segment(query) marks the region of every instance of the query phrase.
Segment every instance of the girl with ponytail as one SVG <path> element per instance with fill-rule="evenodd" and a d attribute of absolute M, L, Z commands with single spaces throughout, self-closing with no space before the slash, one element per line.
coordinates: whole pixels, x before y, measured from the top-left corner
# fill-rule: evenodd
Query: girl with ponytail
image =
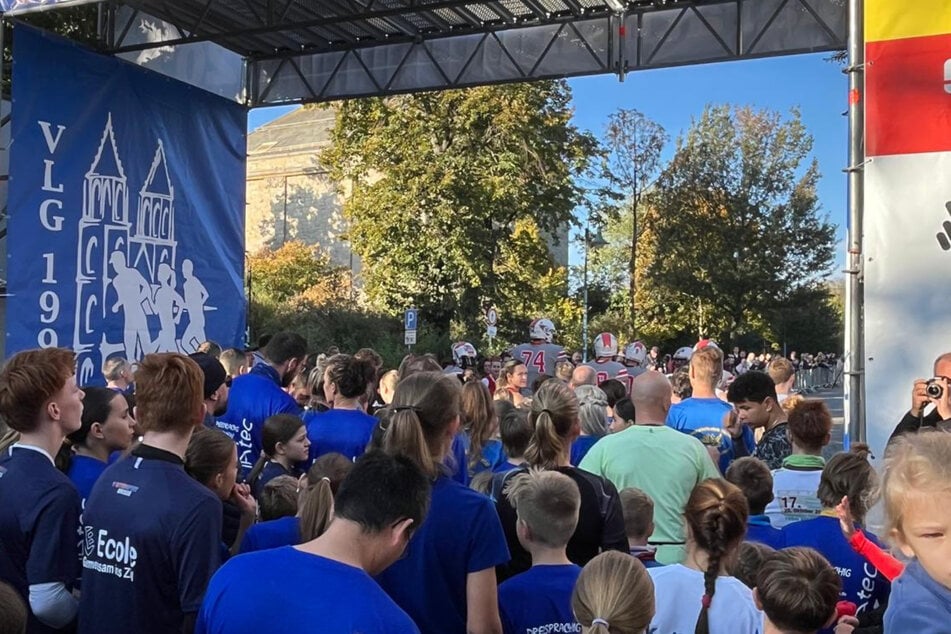
<path fill-rule="evenodd" d="M 653 582 L 657 599 L 656 612 L 650 627 L 658 632 L 694 632 L 698 634 L 757 634 L 762 631 L 763 616 L 755 606 L 751 590 L 739 580 L 728 575 L 745 535 L 749 511 L 747 500 L 739 488 L 722 479 L 706 479 L 696 486 L 686 504 L 684 515 L 687 531 L 687 557 L 684 563 L 648 569 Z M 699 612 L 689 606 L 697 606 Z"/>
<path fill-rule="evenodd" d="M 323 534 L 331 522 L 333 511 L 333 500 L 337 490 L 354 463 L 341 454 L 333 453 L 322 456 L 317 460 L 307 473 L 298 480 L 297 514 L 258 523 L 251 527 L 244 536 L 238 553 L 244 553 L 305 543 Z"/>
<path fill-rule="evenodd" d="M 249 474 L 247 481 L 255 498 L 259 498 L 267 482 L 280 475 L 289 475 L 297 478 L 301 474 L 296 464 L 308 461 L 310 444 L 303 421 L 297 416 L 286 414 L 275 414 L 266 419 L 262 431 L 262 453 Z"/>
<path fill-rule="evenodd" d="M 615 487 L 605 479 L 572 466 L 570 462 L 572 444 L 580 433 L 579 402 L 573 391 L 561 381 L 546 381 L 532 399 L 529 421 L 534 430 L 525 454 L 528 467 L 555 470 L 568 476 L 578 485 L 582 497 L 578 525 L 567 546 L 567 556 L 573 563 L 583 566 L 602 551 L 615 550 L 628 553 L 628 545 L 619 496 Z M 517 513 L 506 496 L 501 494 L 494 497 L 512 557 L 509 563 L 497 570 L 501 581 L 531 568 L 531 556 L 519 543 L 516 527 Z M 505 481 L 514 475 L 524 472 L 524 468 L 497 475 L 492 486 L 493 491 L 503 491 Z"/>
<path fill-rule="evenodd" d="M 572 607 L 575 617 L 581 625 L 583 634 L 644 634 L 654 613 L 654 587 L 644 566 L 630 555 L 614 551 L 608 551 L 597 556 L 584 567 L 576 583 L 572 598 Z"/>
<path fill-rule="evenodd" d="M 510 559 L 501 525 L 490 500 L 452 479 L 444 463 L 460 424 L 461 385 L 456 377 L 435 372 L 419 372 L 402 379 L 398 384 L 390 407 L 391 416 L 383 438 L 383 451 L 411 459 L 433 482 L 430 510 L 422 524 L 416 529 L 403 558 L 389 567 L 377 578 L 381 586 L 400 607 L 410 615 L 423 634 L 498 634 L 502 632 L 498 606 L 495 567 Z"/>

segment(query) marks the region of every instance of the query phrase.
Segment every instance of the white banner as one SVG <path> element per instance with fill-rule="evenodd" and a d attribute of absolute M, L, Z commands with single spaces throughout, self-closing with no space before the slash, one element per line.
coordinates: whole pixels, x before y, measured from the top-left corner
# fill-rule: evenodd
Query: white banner
<path fill-rule="evenodd" d="M 865 168 L 865 292 L 866 414 L 869 443 L 875 456 L 881 459 L 888 439 L 895 426 L 910 407 L 910 398 L 914 379 L 932 377 L 934 358 L 951 350 L 951 293 L 947 285 L 951 266 L 951 152 L 873 157 Z"/>

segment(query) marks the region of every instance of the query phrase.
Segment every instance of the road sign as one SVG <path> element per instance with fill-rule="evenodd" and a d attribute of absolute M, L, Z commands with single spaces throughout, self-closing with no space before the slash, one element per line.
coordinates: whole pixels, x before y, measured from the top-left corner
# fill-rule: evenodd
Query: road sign
<path fill-rule="evenodd" d="M 417 340 L 417 330 L 406 330 L 404 334 L 404 344 L 409 346 L 410 345 L 415 345 Z"/>
<path fill-rule="evenodd" d="M 486 314 L 486 321 L 489 327 L 493 327 L 497 325 L 498 317 L 498 313 L 494 307 L 487 309 Z M 489 336 L 494 336 L 493 334 Z"/>
<path fill-rule="evenodd" d="M 405 311 L 404 320 L 404 329 L 407 331 L 413 331 L 417 330 L 418 326 L 418 310 L 414 308 Z"/>
<path fill-rule="evenodd" d="M 496 337 L 497 335 L 497 327 L 495 326 L 489 325 L 491 326 L 488 326 L 486 331 L 487 337 L 492 338 Z"/>

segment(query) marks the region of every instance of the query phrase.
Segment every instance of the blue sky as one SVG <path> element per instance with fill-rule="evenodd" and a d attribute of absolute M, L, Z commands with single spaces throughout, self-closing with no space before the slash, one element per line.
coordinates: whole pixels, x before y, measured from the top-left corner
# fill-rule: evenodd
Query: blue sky
<path fill-rule="evenodd" d="M 569 81 L 574 95 L 575 125 L 600 135 L 610 113 L 619 108 L 636 108 L 662 125 L 673 141 L 709 103 L 745 105 L 776 110 L 785 114 L 793 107 L 799 107 L 805 126 L 815 138 L 813 153 L 818 159 L 822 177 L 818 193 L 823 210 L 838 227 L 839 242 L 844 242 L 847 216 L 847 179 L 842 170 L 847 164 L 848 132 L 847 119 L 843 114 L 847 108 L 847 80 L 839 65 L 823 60 L 828 54 L 814 54 L 643 71 L 629 74 L 622 83 L 613 75 L 580 78 Z M 250 113 L 248 123 L 251 130 L 289 111 L 290 106 L 254 110 Z M 843 248 L 839 249 L 837 269 L 844 260 Z"/>

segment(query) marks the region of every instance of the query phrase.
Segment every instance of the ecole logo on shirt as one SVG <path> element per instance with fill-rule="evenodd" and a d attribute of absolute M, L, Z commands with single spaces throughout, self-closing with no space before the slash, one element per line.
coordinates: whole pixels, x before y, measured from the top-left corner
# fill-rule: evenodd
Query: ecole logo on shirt
<path fill-rule="evenodd" d="M 83 567 L 103 574 L 110 574 L 125 580 L 134 581 L 134 570 L 137 559 L 137 552 L 129 537 L 119 540 L 111 538 L 107 530 L 86 526 L 83 546 L 85 555 L 83 562 Z"/>

